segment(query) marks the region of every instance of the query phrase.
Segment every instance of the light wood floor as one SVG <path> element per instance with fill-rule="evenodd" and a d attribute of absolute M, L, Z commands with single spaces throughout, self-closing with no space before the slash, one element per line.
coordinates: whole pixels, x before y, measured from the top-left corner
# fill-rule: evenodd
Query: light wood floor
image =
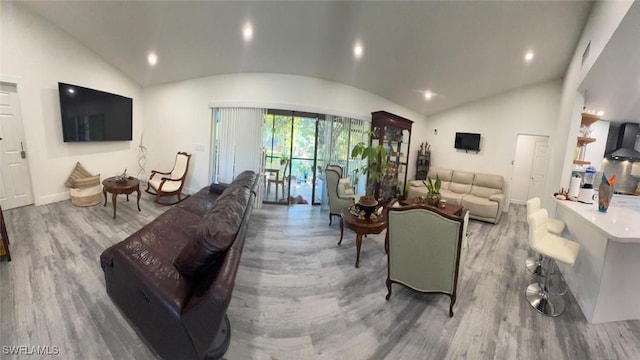
<path fill-rule="evenodd" d="M 448 297 L 441 295 L 420 295 L 395 284 L 390 302 L 385 301 L 386 260 L 383 248 L 383 234 L 364 238 L 359 269 L 354 269 L 355 255 L 354 234 L 346 229 L 342 246 L 336 246 L 339 235 L 338 218 L 328 227 L 328 214 L 317 207 L 298 205 L 287 207 L 271 205 L 254 211 L 228 315 L 232 325 L 231 345 L 225 359 L 640 359 L 640 320 L 596 325 L 588 324 L 571 295 L 567 294 L 568 310 L 557 319 L 539 316 L 524 299 L 524 289 L 533 280 L 522 264 L 528 253 L 523 206 L 513 206 L 497 226 L 474 221 L 470 225 L 470 251 L 461 280 L 454 318 L 448 318 Z M 123 239 L 167 209 L 151 203 L 145 193 L 140 214 L 133 203 L 120 200 L 116 220 L 112 219 L 111 205 L 78 209 L 66 201 L 38 207 L 31 206 L 6 211 L 13 261 L 0 263 L 0 359 L 30 358 L 6 355 L 4 346 L 57 346 L 64 359 L 150 359 L 155 357 L 138 338 L 107 296 L 98 257 L 106 247 Z"/>

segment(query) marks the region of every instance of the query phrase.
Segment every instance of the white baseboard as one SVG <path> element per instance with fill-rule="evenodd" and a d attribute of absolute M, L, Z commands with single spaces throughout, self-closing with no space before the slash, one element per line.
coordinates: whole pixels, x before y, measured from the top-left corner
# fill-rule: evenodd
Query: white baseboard
<path fill-rule="evenodd" d="M 195 189 L 183 187 L 183 191 L 182 192 L 189 195 L 192 195 L 198 192 L 201 189 Z"/>
<path fill-rule="evenodd" d="M 68 191 L 49 195 L 42 196 L 35 201 L 34 205 L 36 206 L 45 205 L 51 203 L 62 201 L 70 199 L 70 195 Z M 183 187 L 183 193 L 190 195 L 192 195 L 200 191 L 200 188 L 196 189 Z M 144 190 L 141 186 L 141 192 L 144 192 Z"/>
<path fill-rule="evenodd" d="M 35 204 L 33 205 L 37 206 L 44 205 L 61 201 L 68 200 L 70 199 L 70 195 L 68 191 L 65 191 L 65 192 L 48 195 L 42 196 L 36 199 Z"/>

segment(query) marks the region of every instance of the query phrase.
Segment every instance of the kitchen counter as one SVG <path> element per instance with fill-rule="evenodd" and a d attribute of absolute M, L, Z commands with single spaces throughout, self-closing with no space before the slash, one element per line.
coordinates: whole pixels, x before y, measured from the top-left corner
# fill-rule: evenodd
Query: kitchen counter
<path fill-rule="evenodd" d="M 637 302 L 640 297 L 640 236 L 640 197 L 620 195 L 614 195 L 607 213 L 598 212 L 597 204 L 585 204 L 567 201 L 556 201 L 556 217 L 566 223 L 566 228 L 562 236 L 577 242 L 581 245 L 580 251 L 573 267 L 557 263 L 567 283 L 587 320 L 591 323 L 598 323 L 614 321 L 640 319 L 640 307 Z"/>
<path fill-rule="evenodd" d="M 625 242 L 633 242 L 640 243 L 640 197 L 623 195 L 614 195 L 609 208 L 605 214 L 598 210 L 597 202 L 593 204 L 584 204 L 579 202 L 565 201 L 557 201 L 558 205 L 563 207 L 577 215 L 583 218 L 594 226 L 596 230 L 614 241 Z"/>

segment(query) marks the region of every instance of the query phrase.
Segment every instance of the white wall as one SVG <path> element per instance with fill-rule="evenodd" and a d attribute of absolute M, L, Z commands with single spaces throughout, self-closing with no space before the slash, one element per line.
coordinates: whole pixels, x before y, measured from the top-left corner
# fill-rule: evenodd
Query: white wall
<path fill-rule="evenodd" d="M 420 129 L 424 124 L 424 117 L 383 98 L 347 85 L 307 77 L 278 74 L 234 74 L 230 75 L 208 77 L 145 88 L 143 94 L 145 107 L 144 118 L 144 145 L 148 148 L 147 159 L 148 169 L 163 169 L 170 168 L 176 151 L 186 151 L 193 154 L 189 180 L 186 185 L 189 191 L 194 191 L 209 184 L 210 161 L 211 123 L 212 114 L 210 106 L 257 106 L 269 108 L 299 110 L 369 119 L 372 111 L 385 110 L 415 121 L 414 128 Z M 411 148 L 418 150 L 415 141 Z M 415 161 L 415 156 L 409 161 Z M 409 173 L 413 171 L 410 166 Z"/>
<path fill-rule="evenodd" d="M 414 134 L 416 141 L 428 141 L 431 145 L 431 165 L 468 171 L 503 175 L 506 183 L 506 198 L 509 199 L 509 184 L 512 171 L 512 162 L 515 156 L 517 134 L 543 135 L 549 136 L 551 141 L 566 142 L 566 138 L 558 138 L 553 132 L 558 113 L 561 84 L 559 80 L 531 86 L 474 102 L 427 118 L 428 128 L 423 132 Z M 480 153 L 454 149 L 455 132 L 481 133 Z M 437 128 L 437 135 L 433 133 Z"/>
<path fill-rule="evenodd" d="M 101 174 L 103 179 L 127 169 L 130 174 L 135 174 L 137 146 L 142 129 L 142 117 L 141 88 L 95 54 L 56 28 L 24 9 L 18 3 L 2 1 L 0 11 L 0 81 L 17 83 L 26 137 L 26 143 L 36 205 L 67 199 L 68 191 L 63 184 L 78 160 L 90 171 Z M 58 93 L 58 82 L 64 82 L 110 92 L 133 98 L 133 142 L 78 143 L 63 143 Z"/>
<path fill-rule="evenodd" d="M 551 149 L 552 156 L 549 163 L 547 182 L 545 186 L 545 192 L 550 195 L 562 187 L 568 188 L 573 165 L 572 161 L 575 149 L 575 139 L 579 132 L 581 114 L 585 98 L 577 91 L 580 85 L 634 1 L 624 0 L 626 1 L 601 1 L 595 2 L 584 30 L 580 38 L 564 79 L 559 112 L 557 116 L 557 125 L 554 133 L 558 136 L 569 140 L 564 144 L 557 142 L 553 143 Z M 554 208 L 551 196 L 541 198 L 543 207 L 549 209 Z M 586 45 L 591 41 L 589 55 L 582 64 L 582 58 Z"/>
<path fill-rule="evenodd" d="M 80 161 L 91 171 L 107 177 L 128 168 L 130 173 L 135 173 L 138 141 L 145 127 L 144 143 L 149 149 L 146 169 L 171 167 L 176 150 L 184 150 L 194 153 L 191 174 L 187 187 L 194 191 L 208 183 L 211 122 L 210 103 L 252 103 L 272 107 L 313 110 L 320 112 L 365 117 L 372 111 L 385 110 L 415 120 L 410 156 L 409 177 L 413 177 L 415 156 L 420 142 L 427 140 L 433 144 L 433 164 L 503 174 L 507 179 L 514 150 L 516 132 L 533 133 L 546 129 L 547 118 L 556 122 L 555 129 L 547 134 L 555 136 L 545 192 L 549 193 L 568 185 L 583 99 L 577 91 L 578 86 L 630 7 L 631 1 L 596 2 L 565 77 L 559 110 L 554 116 L 535 116 L 545 111 L 530 105 L 540 101 L 548 109 L 556 85 L 544 84 L 483 100 L 424 120 L 422 116 L 380 97 L 349 86 L 306 77 L 271 74 L 246 74 L 209 77 L 144 89 L 142 99 L 140 87 L 86 48 L 46 22 L 24 10 L 18 2 L 0 2 L 0 80 L 18 84 L 35 200 L 39 204 L 66 199 L 68 195 L 63 183 L 76 161 Z M 63 143 L 57 89 L 58 81 L 76 84 L 120 94 L 134 99 L 134 141 L 83 144 Z M 474 131 L 483 133 L 482 151 L 477 156 L 453 151 L 451 133 L 456 131 Z M 581 66 L 582 50 L 591 39 L 591 57 Z M 434 138 L 433 128 L 438 128 L 440 134 Z M 196 145 L 203 145 L 204 150 L 196 151 Z"/>

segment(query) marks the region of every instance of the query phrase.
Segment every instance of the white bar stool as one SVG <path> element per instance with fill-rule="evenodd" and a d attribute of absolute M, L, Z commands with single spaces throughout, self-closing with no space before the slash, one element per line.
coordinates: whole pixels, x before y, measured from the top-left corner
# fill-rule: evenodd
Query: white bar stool
<path fill-rule="evenodd" d="M 554 294 L 549 291 L 550 279 L 556 268 L 556 261 L 560 261 L 569 265 L 573 266 L 580 248 L 579 244 L 575 242 L 550 233 L 548 227 L 548 214 L 546 209 L 541 209 L 529 216 L 529 243 L 532 249 L 543 256 L 549 258 L 551 264 L 544 282 L 542 286 L 537 282 L 529 285 L 526 290 L 526 297 L 531 306 L 535 308 L 538 312 L 546 316 L 554 317 L 559 315 L 564 311 L 565 303 L 561 295 Z"/>
<path fill-rule="evenodd" d="M 541 255 L 537 257 L 530 257 L 525 260 L 525 265 L 528 270 L 535 275 L 542 277 L 546 276 L 547 271 L 542 264 L 543 259 Z M 529 217 L 534 213 L 535 213 L 541 209 L 540 197 L 534 197 L 526 201 L 527 219 L 527 223 L 530 225 Z M 561 235 L 565 227 L 565 223 L 563 221 L 555 219 L 549 219 L 547 223 L 549 232 L 557 235 Z"/>

